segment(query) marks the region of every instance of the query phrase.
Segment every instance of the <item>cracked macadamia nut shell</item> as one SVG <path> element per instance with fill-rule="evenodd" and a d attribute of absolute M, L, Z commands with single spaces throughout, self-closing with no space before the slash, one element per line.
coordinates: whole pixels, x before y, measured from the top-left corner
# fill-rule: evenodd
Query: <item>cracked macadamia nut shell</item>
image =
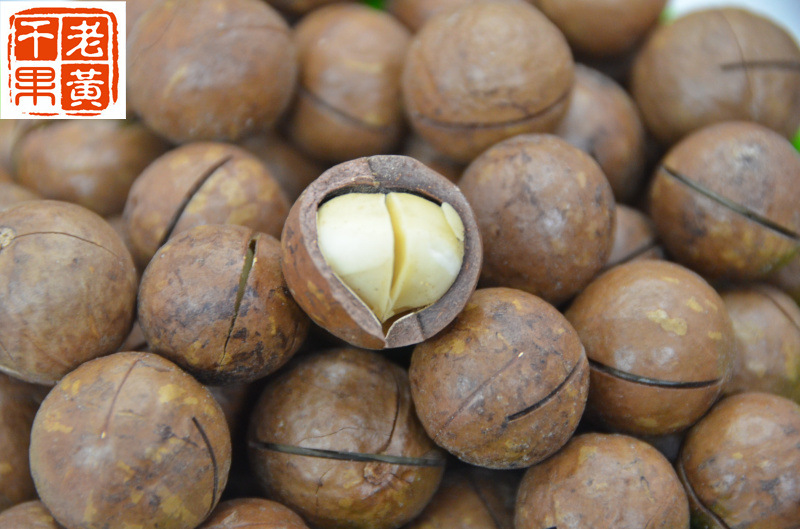
<path fill-rule="evenodd" d="M 527 471 L 518 491 L 515 522 L 516 529 L 543 528 L 574 529 L 592 528 L 597 529 L 684 529 L 689 527 L 689 508 L 686 495 L 676 474 L 668 460 L 655 449 L 643 441 L 623 435 L 586 434 L 575 437 L 555 456 Z"/>
<path fill-rule="evenodd" d="M 766 285 L 754 285 L 725 290 L 721 294 L 732 321 L 737 343 L 733 376 L 724 390 L 726 394 L 754 391 L 773 393 L 800 403 L 800 310 L 790 297 L 777 289 Z"/>
<path fill-rule="evenodd" d="M 297 58 L 290 30 L 281 16 L 265 2 L 258 0 L 171 0 L 154 3 L 136 23 L 128 42 L 128 80 L 131 105 L 151 129 L 175 143 L 200 140 L 236 140 L 247 134 L 270 128 L 290 102 L 296 83 Z"/>
<path fill-rule="evenodd" d="M 467 163 L 491 145 L 520 133 L 552 131 L 566 112 L 573 82 L 573 62 L 571 52 L 561 32 L 538 10 L 524 2 L 495 1 L 470 3 L 454 11 L 433 18 L 414 36 L 406 60 L 402 82 L 404 103 L 413 128 L 439 150 L 456 160 Z"/>
<path fill-rule="evenodd" d="M 643 435 L 662 435 L 683 430 L 698 420 L 713 404 L 730 375 L 734 344 L 732 324 L 721 298 L 700 276 L 678 265 L 664 261 L 644 260 L 616 266 L 593 281 L 575 300 L 565 315 L 580 336 L 591 366 L 587 414 L 602 425 L 620 431 Z"/>
<path fill-rule="evenodd" d="M 338 4 L 317 10 L 303 18 L 294 30 L 300 68 L 300 76 L 297 101 L 288 119 L 288 134 L 296 145 L 317 159 L 341 162 L 359 157 L 391 151 L 399 141 L 404 130 L 404 119 L 400 93 L 400 77 L 410 38 L 408 30 L 391 15 L 360 4 Z"/>
<path fill-rule="evenodd" d="M 79 204 L 105 217 L 121 213 L 133 182 L 148 165 L 167 150 L 168 144 L 140 123 L 133 121 L 111 120 L 61 120 L 33 129 L 20 138 L 14 148 L 15 176 L 18 183 L 36 191 L 45 198 L 66 201 Z"/>
<path fill-rule="evenodd" d="M 475 288 L 480 271 L 482 252 L 480 236 L 471 208 L 457 187 L 445 178 L 414 159 L 402 156 L 373 156 L 340 164 L 327 171 L 310 185 L 292 206 L 281 239 L 283 251 L 283 273 L 293 297 L 314 322 L 352 345 L 373 349 L 380 349 L 416 344 L 436 334 L 458 314 Z M 418 195 L 437 204 L 447 203 L 456 211 L 464 226 L 464 254 L 461 269 L 451 287 L 437 302 L 392 320 L 386 329 L 366 304 L 337 277 L 323 256 L 318 244 L 317 211 L 327 199 L 350 192 L 369 193 L 405 192 Z"/>
<path fill-rule="evenodd" d="M 301 358 L 269 382 L 252 415 L 249 436 L 250 460 L 258 479 L 268 496 L 290 507 L 316 527 L 323 529 L 394 529 L 415 517 L 429 501 L 438 487 L 444 468 L 444 455 L 428 438 L 415 416 L 405 371 L 374 352 L 348 348 L 329 351 Z"/>
<path fill-rule="evenodd" d="M 668 24 L 660 26 L 650 37 L 636 58 L 631 77 L 631 90 L 648 128 L 662 143 L 671 144 L 695 130 L 714 123 L 733 120 L 755 121 L 791 139 L 800 124 L 800 75 L 796 72 L 800 66 L 800 49 L 792 37 L 778 25 L 767 19 L 742 9 L 723 8 L 690 13 Z"/>
<path fill-rule="evenodd" d="M 197 142 L 176 148 L 154 161 L 135 182 L 128 197 L 123 216 L 133 257 L 139 267 L 144 268 L 161 245 L 174 235 L 196 226 L 207 224 L 237 224 L 277 237 L 280 233 L 289 208 L 289 204 L 278 183 L 260 160 L 242 148 L 223 143 Z"/>
<path fill-rule="evenodd" d="M 413 399 L 421 422 L 434 442 L 467 463 L 492 468 L 519 468 L 532 465 L 551 455 L 567 442 L 577 426 L 585 406 L 589 381 L 588 366 L 583 347 L 571 326 L 556 309 L 536 296 L 515 289 L 491 288 L 476 290 L 465 308 L 447 329 L 415 347 L 409 372 Z"/>
<path fill-rule="evenodd" d="M 688 492 L 693 521 L 697 526 L 715 529 L 739 528 L 748 529 L 794 529 L 800 518 L 800 406 L 788 399 L 763 393 L 744 393 L 722 400 L 696 425 L 691 429 L 684 443 L 678 465 L 678 473 Z"/>
<path fill-rule="evenodd" d="M 271 236 L 240 226 L 205 225 L 184 232 L 167 242 L 156 254 L 143 275 L 139 293 L 138 320 L 152 350 L 181 366 L 204 383 L 223 384 L 251 381 L 271 373 L 288 361 L 305 339 L 309 320 L 289 295 L 280 267 L 280 243 Z"/>
<path fill-rule="evenodd" d="M 654 176 L 650 194 L 650 213 L 667 250 L 678 261 L 709 278 L 743 281 L 761 278 L 791 258 L 800 246 L 800 155 L 787 140 L 763 126 L 746 122 L 728 122 L 707 127 L 692 134 L 672 148 L 663 159 Z"/>
<path fill-rule="evenodd" d="M 288 508 L 276 502 L 259 498 L 241 498 L 227 501 L 220 503 L 211 515 L 198 529 L 240 529 L 244 528 L 257 529 L 309 529 L 300 516 Z"/>
<path fill-rule="evenodd" d="M 135 310 L 137 284 L 136 271 L 127 248 L 112 227 L 99 216 L 83 207 L 63 202 L 40 200 L 18 204 L 0 212 L 0 353 L 0 371 L 30 382 L 52 385 L 64 375 L 85 361 L 113 352 L 122 344 L 130 330 Z"/>
<path fill-rule="evenodd" d="M 57 520 L 70 529 L 104 529 L 134 524 L 181 529 L 193 529 L 213 511 L 226 484 L 231 456 L 230 436 L 222 410 L 205 388 L 175 365 L 159 356 L 146 353 L 118 353 L 85 363 L 62 379 L 44 400 L 34 421 L 31 437 L 30 459 L 32 473 L 40 498 Z"/>
<path fill-rule="evenodd" d="M 458 185 L 474 210 L 485 249 L 481 280 L 481 286 L 503 286 L 527 291 L 557 305 L 569 299 L 587 284 L 606 263 L 612 244 L 615 205 L 612 190 L 600 167 L 589 155 L 556 136 L 543 135 L 521 135 L 504 141 L 488 149 L 469 165 Z"/>

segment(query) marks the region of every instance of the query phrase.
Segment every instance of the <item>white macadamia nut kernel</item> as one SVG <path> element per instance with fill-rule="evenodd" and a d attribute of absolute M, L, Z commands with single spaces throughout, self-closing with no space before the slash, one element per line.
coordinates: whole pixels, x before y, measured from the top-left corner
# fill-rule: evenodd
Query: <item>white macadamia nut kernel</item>
<path fill-rule="evenodd" d="M 394 192 L 386 194 L 349 193 L 333 198 L 322 205 L 317 212 L 317 242 L 324 258 L 334 272 L 373 312 L 380 321 L 384 322 L 397 314 L 423 308 L 435 302 L 446 293 L 460 272 L 464 255 L 464 226 L 457 212 L 447 203 L 440 205 L 419 196 L 407 193 Z"/>

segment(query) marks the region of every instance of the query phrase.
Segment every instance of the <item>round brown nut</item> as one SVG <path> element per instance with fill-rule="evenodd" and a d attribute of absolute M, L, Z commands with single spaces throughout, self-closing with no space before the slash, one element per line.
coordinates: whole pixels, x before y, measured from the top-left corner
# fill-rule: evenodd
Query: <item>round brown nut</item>
<path fill-rule="evenodd" d="M 408 135 L 401 154 L 416 159 L 453 182 L 457 182 L 460 178 L 465 167 L 463 164 L 456 162 L 434 149 L 432 145 L 417 134 L 412 133 Z"/>
<path fill-rule="evenodd" d="M 177 143 L 198 140 L 235 140 L 271 126 L 289 104 L 295 88 L 297 63 L 289 28 L 281 16 L 265 2 L 258 0 L 181 0 L 154 3 L 136 23 L 128 40 L 129 92 L 131 105 L 151 129 Z"/>
<path fill-rule="evenodd" d="M 204 383 L 218 385 L 252 381 L 272 373 L 288 361 L 305 339 L 309 320 L 291 298 L 282 275 L 280 264 L 281 244 L 271 236 L 240 226 L 205 225 L 197 227 L 180 234 L 159 249 L 143 275 L 139 292 L 138 319 L 151 350 L 173 361 Z"/>
<path fill-rule="evenodd" d="M 9 509 L 5 510 L 0 513 L 0 529 L 64 529 L 54 519 L 41 501 L 36 500 L 23 503 Z"/>
<path fill-rule="evenodd" d="M 28 453 L 30 441 L 30 432 L 34 417 L 39 406 L 38 393 L 42 393 L 40 388 L 0 374 L 0 476 L 0 512 L 22 502 L 37 498 L 29 468 Z"/>
<path fill-rule="evenodd" d="M 302 358 L 290 368 L 270 380 L 252 415 L 249 437 L 251 465 L 268 495 L 295 510 L 313 525 L 322 529 L 385 529 L 396 528 L 415 517 L 429 501 L 438 487 L 444 468 L 444 456 L 426 436 L 415 415 L 405 371 L 376 353 L 351 348 L 334 350 Z"/>
<path fill-rule="evenodd" d="M 668 0 L 529 0 L 545 14 L 563 33 L 575 52 L 597 57 L 616 56 L 632 49 L 656 23 Z"/>
<path fill-rule="evenodd" d="M 238 529 L 242 528 L 259 529 L 308 529 L 302 518 L 286 507 L 276 502 L 265 499 L 255 498 L 230 500 L 220 503 L 211 515 L 198 529 Z"/>
<path fill-rule="evenodd" d="M 293 203 L 307 186 L 324 172 L 325 167 L 300 152 L 292 145 L 275 134 L 250 136 L 238 143 L 239 145 L 255 155 L 269 170 L 280 185 L 289 202 Z"/>
<path fill-rule="evenodd" d="M 612 244 L 614 220 L 614 197 L 608 182 L 598 165 L 590 156 L 557 137 L 549 135 L 522 135 L 504 141 L 492 147 L 472 162 L 458 183 L 474 211 L 485 247 L 484 264 L 481 273 L 482 285 L 517 288 L 542 297 L 550 303 L 559 304 L 569 299 L 586 285 L 606 263 Z"/>
<path fill-rule="evenodd" d="M 556 129 L 555 134 L 589 154 L 596 160 L 608 179 L 617 201 L 628 202 L 635 198 L 644 178 L 645 148 L 645 132 L 635 104 L 628 94 L 610 78 L 597 71 L 582 65 L 576 65 L 573 92 L 567 113 Z"/>
<path fill-rule="evenodd" d="M 517 473 L 481 469 L 476 467 L 452 470 L 448 469 L 436 494 L 420 515 L 403 529 L 513 529 L 514 506 L 513 501 L 518 483 Z"/>
<path fill-rule="evenodd" d="M 237 224 L 278 238 L 289 208 L 288 202 L 269 170 L 253 155 L 241 148 L 221 143 L 199 142 L 182 146 L 167 153 L 151 164 L 135 182 L 128 197 L 123 215 L 133 256 L 138 266 L 144 268 L 156 252 L 170 237 L 193 227 L 206 224 Z"/>
<path fill-rule="evenodd" d="M 754 121 L 772 129 L 788 138 L 792 138 L 800 124 L 800 98 L 795 97 L 800 89 L 800 76 L 796 73 L 800 64 L 800 47 L 786 31 L 771 21 L 742 9 L 724 8 L 691 13 L 661 27 L 653 33 L 638 55 L 632 71 L 631 90 L 649 130 L 663 143 L 672 144 L 693 131 L 714 123 L 733 120 Z"/>
<path fill-rule="evenodd" d="M 651 215 L 668 252 L 679 261 L 705 276 L 716 279 L 749 280 L 761 278 L 791 258 L 800 246 L 800 155 L 787 140 L 770 130 L 754 123 L 730 122 L 706 127 L 686 138 L 670 150 L 657 169 L 650 192 Z"/>
<path fill-rule="evenodd" d="M 60 381 L 43 402 L 33 424 L 30 453 L 31 470 L 40 498 L 58 522 L 72 529 L 99 529 L 139 524 L 180 529 L 193 529 L 212 512 L 227 481 L 231 452 L 230 435 L 221 409 L 204 387 L 169 361 L 150 353 L 117 353 L 82 364 Z"/>
<path fill-rule="evenodd" d="M 414 32 L 417 32 L 428 20 L 436 15 L 447 11 L 451 11 L 475 0 L 389 0 L 386 4 L 386 9 Z"/>
<path fill-rule="evenodd" d="M 433 336 L 448 324 L 465 305 L 477 282 L 482 254 L 479 232 L 469 205 L 456 186 L 418 161 L 403 156 L 374 156 L 341 164 L 327 171 L 307 188 L 292 207 L 282 235 L 284 277 L 295 300 L 316 323 L 338 337 L 356 346 L 377 349 L 415 344 Z M 387 212 L 386 200 L 391 193 L 417 197 L 423 202 L 406 211 Z M 335 219 L 321 225 L 320 214 L 325 207 L 352 194 L 357 195 L 355 207 L 328 207 Z M 335 251 L 353 259 L 337 272 L 323 253 L 322 244 L 330 256 Z M 419 294 L 418 304 L 402 304 L 396 295 L 406 291 Z M 387 307 L 388 298 L 399 301 Z M 422 211 L 426 205 L 437 211 Z M 364 280 L 359 287 L 353 280 Z M 426 275 L 428 267 L 434 273 Z"/>
<path fill-rule="evenodd" d="M 45 198 L 67 201 L 79 204 L 103 216 L 115 215 L 122 212 L 130 188 L 137 176 L 154 160 L 167 151 L 167 144 L 140 123 L 117 120 L 71 120 L 56 122 L 33 129 L 17 141 L 14 150 L 15 172 L 17 182 L 36 191 Z"/>
<path fill-rule="evenodd" d="M 6 182 L 0 181 L 0 210 L 7 208 L 18 203 L 41 199 L 42 197 L 33 191 L 27 188 L 11 182 Z"/>
<path fill-rule="evenodd" d="M 642 441 L 623 435 L 587 434 L 574 437 L 556 456 L 526 471 L 517 498 L 515 523 L 517 529 L 556 527 L 566 529 L 590 527 L 594 529 L 640 529 L 648 527 L 671 528 L 687 528 L 689 524 L 689 508 L 686 495 L 676 474 L 669 462 L 654 448 Z"/>
<path fill-rule="evenodd" d="M 413 353 L 409 372 L 412 394 L 420 420 L 433 441 L 467 463 L 492 468 L 519 468 L 532 465 L 550 456 L 565 444 L 576 428 L 585 406 L 589 381 L 588 366 L 583 347 L 571 326 L 555 308 L 533 295 L 506 287 L 477 290 L 464 310 L 446 330 L 418 345 Z"/>
<path fill-rule="evenodd" d="M 64 375 L 85 361 L 115 351 L 124 340 L 130 330 L 135 309 L 137 283 L 136 272 L 130 254 L 120 238 L 101 217 L 79 206 L 62 202 L 40 200 L 18 204 L 0 212 L 0 326 L 2 333 L 0 371 L 30 382 L 52 385 Z"/>
<path fill-rule="evenodd" d="M 467 163 L 491 145 L 515 135 L 528 132 L 551 132 L 567 110 L 573 82 L 573 59 L 564 37 L 546 17 L 530 5 L 517 1 L 471 2 L 441 17 L 435 17 L 413 38 L 406 60 L 402 81 L 404 103 L 413 128 L 436 148 L 457 161 Z"/>
<path fill-rule="evenodd" d="M 586 350 L 591 368 L 587 414 L 604 425 L 620 431 L 644 435 L 661 435 L 679 431 L 693 424 L 712 406 L 730 375 L 733 358 L 734 338 L 731 322 L 721 298 L 701 277 L 687 269 L 669 262 L 649 260 L 629 262 L 613 268 L 592 282 L 575 300 L 565 315 L 577 331 Z"/>
<path fill-rule="evenodd" d="M 663 250 L 658 243 L 655 227 L 651 219 L 644 214 L 630 207 L 618 204 L 615 211 L 615 228 L 611 252 L 605 265 L 604 270 L 625 262 L 644 259 L 663 259 Z"/>
<path fill-rule="evenodd" d="M 800 405 L 779 396 L 761 393 L 745 393 L 727 398 L 715 406 L 707 416 L 691 429 L 684 443 L 678 465 L 678 473 L 688 493 L 693 526 L 715 529 L 739 528 L 746 529 L 766 528 L 775 529 L 794 529 L 800 519 L 800 449 Z"/>
<path fill-rule="evenodd" d="M 400 94 L 400 77 L 410 38 L 408 30 L 389 14 L 361 4 L 337 4 L 314 11 L 302 19 L 295 30 L 300 70 L 298 97 L 287 123 L 289 137 L 298 147 L 318 159 L 341 162 L 359 157 L 391 151 L 399 141 L 404 130 L 404 120 Z"/>
<path fill-rule="evenodd" d="M 777 394 L 800 403 L 800 308 L 783 292 L 765 285 L 729 289 L 721 294 L 732 321 L 737 343 L 733 377 L 724 390 L 725 394 L 755 391 Z"/>

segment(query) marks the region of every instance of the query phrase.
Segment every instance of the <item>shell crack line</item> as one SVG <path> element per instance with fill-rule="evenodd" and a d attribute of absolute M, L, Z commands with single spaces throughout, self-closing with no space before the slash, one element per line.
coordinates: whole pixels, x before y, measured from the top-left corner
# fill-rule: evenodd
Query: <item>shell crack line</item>
<path fill-rule="evenodd" d="M 534 404 L 506 417 L 505 422 L 512 422 L 521 418 L 535 411 L 550 402 L 574 377 L 581 366 L 581 361 L 578 361 L 561 383 L 543 398 Z"/>
<path fill-rule="evenodd" d="M 249 240 L 242 270 L 239 281 L 234 307 L 234 311 L 224 345 L 222 356 L 217 365 L 224 366 L 227 355 L 227 348 L 235 327 L 236 322 L 238 317 L 242 301 L 246 291 L 246 288 L 250 273 L 254 264 L 258 240 L 257 234 Z"/>
<path fill-rule="evenodd" d="M 612 376 L 634 383 L 651 386 L 678 389 L 692 389 L 710 387 L 719 384 L 722 380 L 716 379 L 704 381 L 686 382 L 671 381 L 655 379 L 636 375 L 607 366 L 593 360 L 588 360 L 591 368 L 605 373 Z"/>
<path fill-rule="evenodd" d="M 195 427 L 200 434 L 202 438 L 210 457 L 213 469 L 213 486 L 211 503 L 207 512 L 206 517 L 212 512 L 216 504 L 219 491 L 219 475 L 218 466 L 214 451 L 211 445 L 209 438 L 197 419 L 197 418 L 193 416 L 192 421 Z"/>
<path fill-rule="evenodd" d="M 410 466 L 427 467 L 437 467 L 445 465 L 445 458 L 420 458 L 380 454 L 368 454 L 307 448 L 276 443 L 257 441 L 250 441 L 248 445 L 252 448 L 288 454 L 355 462 L 371 462 Z"/>

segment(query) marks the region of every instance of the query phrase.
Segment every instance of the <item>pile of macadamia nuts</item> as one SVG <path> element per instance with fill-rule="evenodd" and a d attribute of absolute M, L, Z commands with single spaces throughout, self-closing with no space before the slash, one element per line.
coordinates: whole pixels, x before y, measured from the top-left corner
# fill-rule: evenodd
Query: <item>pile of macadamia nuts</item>
<path fill-rule="evenodd" d="M 800 130 L 800 46 L 779 22 L 730 6 L 664 19 L 665 0 L 391 0 L 380 2 L 313 0 L 127 0 L 128 120 L 1 121 L 0 129 L 0 529 L 446 529 L 798 529 L 800 517 L 800 156 L 791 143 Z"/>

